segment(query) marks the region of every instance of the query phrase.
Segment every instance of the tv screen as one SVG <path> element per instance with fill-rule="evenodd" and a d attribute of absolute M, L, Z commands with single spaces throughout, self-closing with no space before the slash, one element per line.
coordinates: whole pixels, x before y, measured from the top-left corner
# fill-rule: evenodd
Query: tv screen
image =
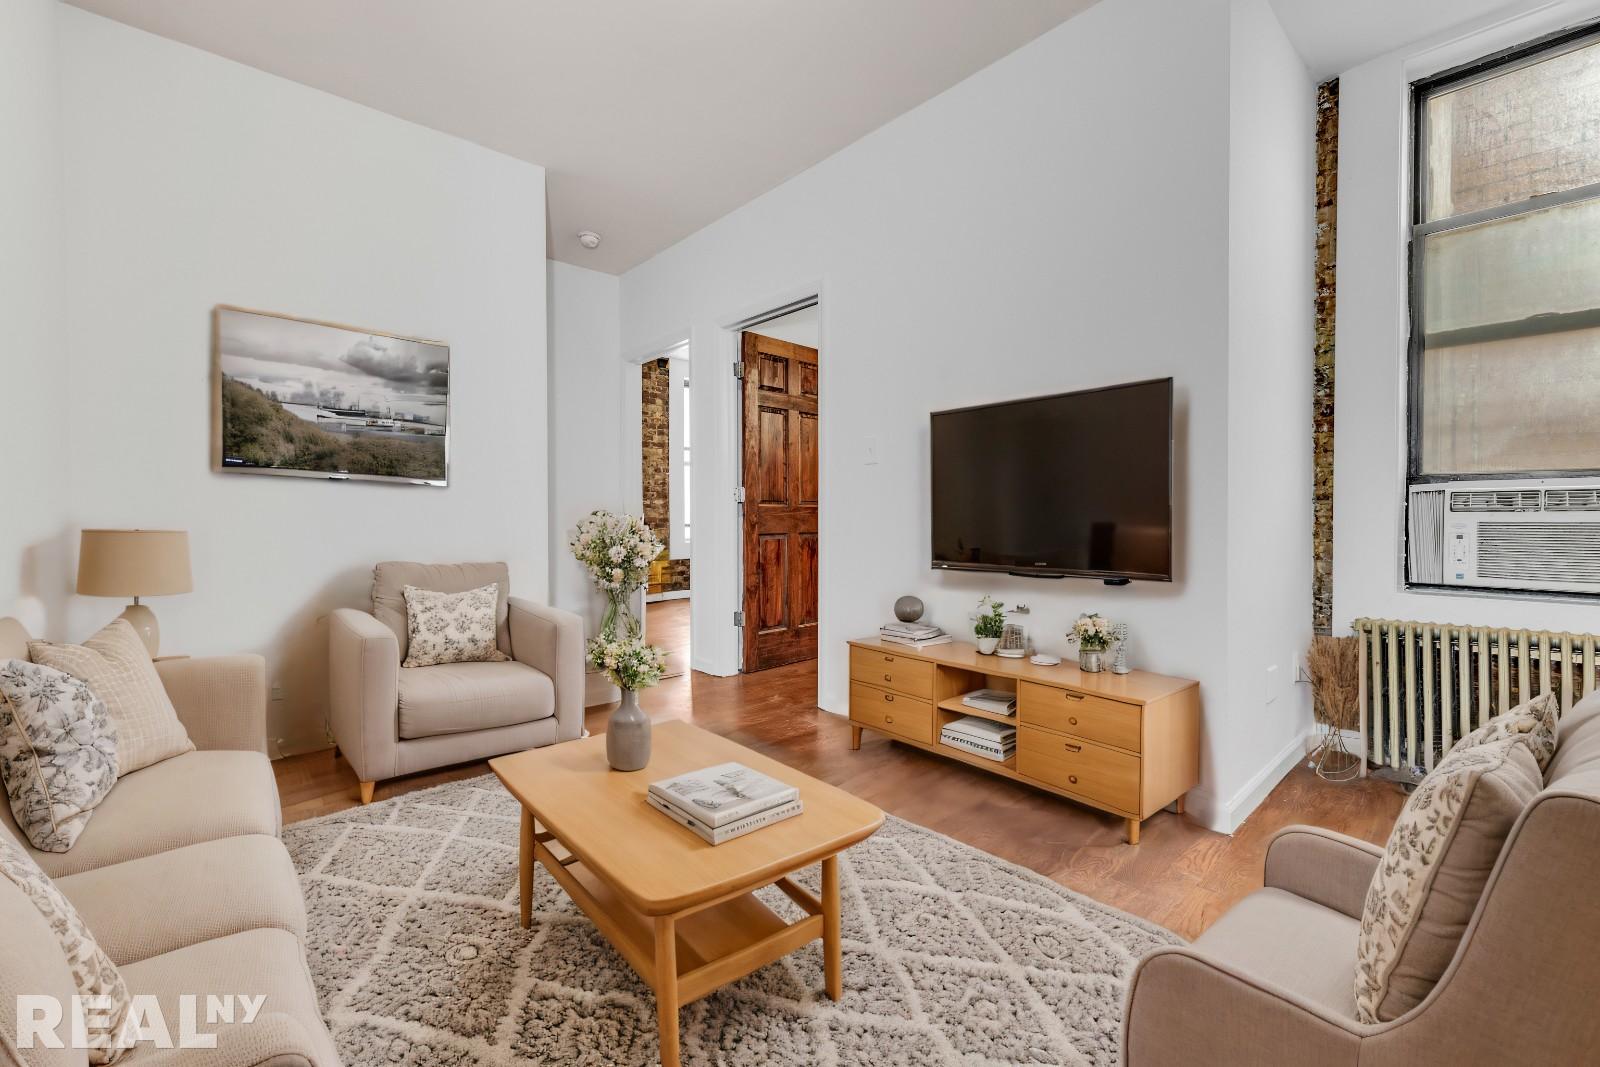
<path fill-rule="evenodd" d="M 1171 580 L 1172 378 L 935 413 L 931 415 L 932 560 L 934 568 L 1010 572 L 1042 576 L 1084 576 L 1117 579 Z"/>

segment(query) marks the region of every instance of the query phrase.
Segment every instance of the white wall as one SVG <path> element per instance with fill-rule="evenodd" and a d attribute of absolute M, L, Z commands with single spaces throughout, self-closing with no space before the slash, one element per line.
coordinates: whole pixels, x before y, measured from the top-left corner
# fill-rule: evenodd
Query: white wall
<path fill-rule="evenodd" d="M 56 19 L 55 0 L 10 0 L 0 6 L 0 237 L 0 320 L 6 337 L 0 347 L 0 375 L 7 399 L 0 435 L 8 462 L 6 515 L 0 523 L 0 615 L 15 614 L 38 636 L 60 637 L 66 596 L 65 451 L 68 421 L 66 365 L 61 336 L 60 171 Z"/>
<path fill-rule="evenodd" d="M 566 547 L 571 533 L 581 519 L 596 509 L 623 509 L 621 467 L 624 439 L 619 394 L 626 377 L 639 390 L 638 368 L 625 368 L 620 359 L 619 279 L 614 276 L 550 260 L 549 265 L 550 395 L 558 401 L 550 406 L 551 481 L 550 536 L 550 585 L 553 604 L 585 616 L 589 635 L 595 634 L 606 603 Z M 637 453 L 638 421 L 632 427 Z"/>
<path fill-rule="evenodd" d="M 543 169 L 64 5 L 60 7 L 67 339 L 72 378 L 70 515 L 75 525 L 182 527 L 191 530 L 196 591 L 156 602 L 166 650 L 199 654 L 251 649 L 267 654 L 275 698 L 269 709 L 269 733 L 292 749 L 324 740 L 326 614 L 335 607 L 369 605 L 371 566 L 384 559 L 508 561 L 514 593 L 543 599 L 550 585 L 549 556 L 544 180 Z M 450 485 L 446 489 L 211 473 L 209 468 L 211 308 L 231 303 L 449 341 L 452 347 Z M 120 609 L 108 600 L 74 599 L 69 632 L 80 638 Z"/>
<path fill-rule="evenodd" d="M 688 435 L 689 413 L 684 401 L 684 384 L 689 378 L 691 362 L 684 347 L 669 363 L 670 384 L 669 391 L 669 488 L 670 530 L 668 559 L 690 559 L 690 544 L 682 537 L 686 510 L 692 515 L 692 509 L 686 509 L 685 479 L 683 451 Z"/>
<path fill-rule="evenodd" d="M 813 305 L 751 327 L 752 332 L 813 348 L 818 348 L 820 336 L 820 306 Z"/>
<path fill-rule="evenodd" d="M 1308 687 L 1294 681 L 1312 632 L 1312 396 L 1315 139 L 1316 104 L 1314 83 L 1266 0 L 1233 0 L 1229 222 L 1229 518 L 1227 535 L 1229 704 L 1225 710 L 1230 780 L 1237 788 L 1225 799 L 1233 811 L 1250 811 L 1302 753 L 1312 720 Z"/>
<path fill-rule="evenodd" d="M 1238 776 L 1224 761 L 1228 700 L 1227 611 L 1230 19 L 1223 0 L 1108 0 L 623 276 L 623 351 L 691 326 L 695 365 L 695 667 L 723 673 L 736 669 L 737 521 L 730 497 L 735 477 L 731 322 L 812 292 L 821 294 L 821 707 L 843 713 L 847 704 L 846 638 L 872 632 L 904 592 L 922 596 L 934 622 L 961 633 L 980 594 L 1031 604 L 1030 628 L 1040 646 L 1062 652 L 1066 627 L 1080 611 L 1097 610 L 1132 624 L 1135 666 L 1201 679 L 1206 712 L 1205 789 L 1191 800 L 1202 819 L 1224 825 L 1215 797 L 1232 797 Z M 1177 395 L 1176 580 L 1114 589 L 1080 579 L 1053 583 L 929 570 L 927 417 L 930 410 L 1167 375 L 1175 377 Z M 1073 461 L 1040 456 L 1040 491 L 1070 492 Z M 1277 399 L 1300 413 L 1309 436 L 1309 391 Z M 1309 581 L 1287 595 L 1309 616 Z M 1309 509 L 1309 490 L 1283 506 Z M 865 463 L 867 441 L 875 439 L 879 461 Z M 1309 558 L 1309 534 L 1295 548 Z M 1295 357 L 1309 362 L 1309 339 Z"/>
<path fill-rule="evenodd" d="M 1370 61 L 1341 75 L 1336 361 L 1333 621 L 1340 630 L 1359 617 L 1395 618 L 1504 627 L 1600 632 L 1600 610 L 1585 602 L 1405 591 L 1400 556 L 1406 459 L 1404 393 L 1408 320 L 1406 266 L 1409 172 L 1409 85 L 1415 80 L 1599 15 L 1600 2 L 1564 0 L 1556 3 L 1519 3 L 1517 11 L 1444 33 Z"/>

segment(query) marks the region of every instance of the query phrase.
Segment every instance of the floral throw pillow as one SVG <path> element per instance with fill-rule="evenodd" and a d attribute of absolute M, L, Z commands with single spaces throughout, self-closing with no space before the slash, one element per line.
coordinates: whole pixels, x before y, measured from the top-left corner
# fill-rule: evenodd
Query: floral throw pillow
<path fill-rule="evenodd" d="M 1491 719 L 1481 727 L 1463 736 L 1450 751 L 1454 752 L 1515 737 L 1528 744 L 1541 772 L 1547 770 L 1556 749 L 1560 706 L 1555 694 L 1546 693 Z"/>
<path fill-rule="evenodd" d="M 490 584 L 460 593 L 443 593 L 406 585 L 402 589 L 407 609 L 408 653 L 402 666 L 407 668 L 453 663 L 503 661 L 511 658 L 498 650 L 496 619 L 498 600 L 498 583 Z"/>
<path fill-rule="evenodd" d="M 1408 799 L 1394 827 L 1367 894 L 1358 938 L 1355 998 L 1358 1017 L 1367 1024 L 1396 1019 L 1421 1003 L 1448 969 L 1515 821 L 1544 785 L 1530 748 L 1521 738 L 1508 738 L 1472 747 L 1453 749 L 1426 777 Z"/>
<path fill-rule="evenodd" d="M 95 939 L 77 911 L 28 854 L 6 834 L 0 832 L 0 877 L 9 880 L 31 900 L 51 929 L 64 953 L 78 996 L 100 998 L 101 1012 L 86 1012 L 89 1064 L 113 1064 L 131 1044 L 131 995 L 119 971 Z"/>
<path fill-rule="evenodd" d="M 0 771 L 10 805 L 22 830 L 37 849 L 56 853 L 69 851 L 88 822 L 95 807 L 115 784 L 118 772 L 117 735 L 104 705 L 82 680 L 47 666 L 13 659 L 0 662 Z"/>

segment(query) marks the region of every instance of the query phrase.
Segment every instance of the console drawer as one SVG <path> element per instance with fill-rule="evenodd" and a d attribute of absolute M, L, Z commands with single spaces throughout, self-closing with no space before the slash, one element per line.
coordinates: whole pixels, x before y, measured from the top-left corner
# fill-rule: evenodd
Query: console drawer
<path fill-rule="evenodd" d="M 1086 741 L 1049 732 L 1024 724 L 1018 729 L 1017 772 L 1022 775 L 1126 812 L 1138 812 L 1141 761 L 1137 757 Z"/>
<path fill-rule="evenodd" d="M 934 716 L 931 702 L 889 692 L 853 681 L 850 692 L 850 719 L 861 725 L 930 745 L 934 742 Z"/>
<path fill-rule="evenodd" d="M 1023 723 L 1068 734 L 1135 752 L 1141 751 L 1141 708 L 1093 695 L 1022 681 L 1018 687 L 1018 718 Z"/>
<path fill-rule="evenodd" d="M 851 647 L 850 676 L 852 681 L 926 699 L 932 698 L 935 667 L 930 663 L 872 649 Z"/>

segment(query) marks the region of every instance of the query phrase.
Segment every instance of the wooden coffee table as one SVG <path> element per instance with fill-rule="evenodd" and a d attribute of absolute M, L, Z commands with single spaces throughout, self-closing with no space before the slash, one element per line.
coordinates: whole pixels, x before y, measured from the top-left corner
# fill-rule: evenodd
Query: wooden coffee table
<path fill-rule="evenodd" d="M 546 868 L 657 995 L 662 1064 L 679 1065 L 678 1008 L 748 974 L 821 937 L 824 943 L 826 992 L 835 1000 L 842 994 L 838 853 L 874 833 L 884 820 L 879 808 L 731 741 L 680 721 L 654 727 L 652 761 L 643 771 L 624 773 L 608 769 L 604 736 L 599 736 L 493 759 L 489 765 L 522 806 L 520 870 L 521 924 L 530 925 L 535 859 Z M 804 813 L 715 847 L 648 806 L 645 797 L 650 782 L 732 760 L 799 787 Z M 804 918 L 789 924 L 753 896 L 753 890 L 775 884 L 806 913 Z M 821 861 L 821 899 L 791 880 L 790 874 Z"/>

